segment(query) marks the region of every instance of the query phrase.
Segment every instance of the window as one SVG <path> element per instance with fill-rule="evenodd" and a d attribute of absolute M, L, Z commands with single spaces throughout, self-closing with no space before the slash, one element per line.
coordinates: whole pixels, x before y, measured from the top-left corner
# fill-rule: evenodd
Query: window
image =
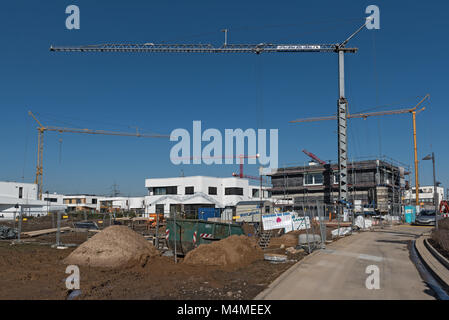
<path fill-rule="evenodd" d="M 44 201 L 51 202 L 57 202 L 57 198 L 44 198 Z"/>
<path fill-rule="evenodd" d="M 194 187 L 192 186 L 188 186 L 190 187 L 185 187 L 185 193 L 186 195 L 190 195 L 194 194 Z"/>
<path fill-rule="evenodd" d="M 323 183 L 323 174 L 321 173 L 309 173 L 305 175 L 304 180 L 304 185 L 322 185 Z"/>
<path fill-rule="evenodd" d="M 97 204 L 97 199 L 92 199 L 92 204 Z"/>
<path fill-rule="evenodd" d="M 169 187 L 155 187 L 154 190 L 154 195 L 161 195 L 172 194 L 176 195 L 177 193 L 177 186 L 171 186 Z"/>
<path fill-rule="evenodd" d="M 23 197 L 23 187 L 19 187 L 19 199 L 22 199 Z"/>
<path fill-rule="evenodd" d="M 255 198 L 259 197 L 259 189 L 252 189 L 252 197 L 257 197 Z"/>
<path fill-rule="evenodd" d="M 265 213 L 270 213 L 270 206 L 265 206 Z"/>
<path fill-rule="evenodd" d="M 243 196 L 243 188 L 231 187 L 229 188 L 225 188 L 225 195 L 239 195 Z"/>
<path fill-rule="evenodd" d="M 217 195 L 217 187 L 208 187 L 208 194 L 211 195 Z"/>
<path fill-rule="evenodd" d="M 164 212 L 164 204 L 156 204 L 156 213 L 159 214 L 163 214 Z"/>
<path fill-rule="evenodd" d="M 81 204 L 81 199 L 76 199 L 76 204 Z"/>

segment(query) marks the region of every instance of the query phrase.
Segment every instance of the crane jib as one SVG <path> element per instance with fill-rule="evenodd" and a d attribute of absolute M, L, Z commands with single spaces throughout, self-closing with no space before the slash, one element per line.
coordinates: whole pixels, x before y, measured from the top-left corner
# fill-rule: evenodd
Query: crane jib
<path fill-rule="evenodd" d="M 335 52 L 339 51 L 352 52 L 356 52 L 358 48 L 344 48 L 334 44 L 306 45 L 297 44 L 285 45 L 261 44 L 257 45 L 251 44 L 230 44 L 220 47 L 215 47 L 211 45 L 173 44 L 106 44 L 104 45 L 66 47 L 51 47 L 49 51 L 64 52 L 132 52 L 167 53 L 235 53 L 277 53 L 324 52 Z"/>

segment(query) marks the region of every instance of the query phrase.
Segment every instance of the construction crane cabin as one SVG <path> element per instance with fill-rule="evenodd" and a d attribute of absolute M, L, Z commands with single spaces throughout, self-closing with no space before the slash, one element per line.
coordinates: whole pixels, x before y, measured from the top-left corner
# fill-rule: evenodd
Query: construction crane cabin
<path fill-rule="evenodd" d="M 342 203 L 346 203 L 348 194 L 347 183 L 347 117 L 346 119 L 348 101 L 345 94 L 344 53 L 356 53 L 358 49 L 347 47 L 348 42 L 357 34 L 369 23 L 375 18 L 371 16 L 366 19 L 365 23 L 361 26 L 343 42 L 331 44 L 269 44 L 265 43 L 253 44 L 228 44 L 227 39 L 228 29 L 224 29 L 225 37 L 225 41 L 221 47 L 216 47 L 210 44 L 156 44 L 152 43 L 136 44 L 107 44 L 76 46 L 51 46 L 49 51 L 56 52 L 111 52 L 134 53 L 253 53 L 257 54 L 266 53 L 338 53 L 338 72 L 339 96 L 337 105 L 338 147 L 339 187 L 339 199 Z"/>

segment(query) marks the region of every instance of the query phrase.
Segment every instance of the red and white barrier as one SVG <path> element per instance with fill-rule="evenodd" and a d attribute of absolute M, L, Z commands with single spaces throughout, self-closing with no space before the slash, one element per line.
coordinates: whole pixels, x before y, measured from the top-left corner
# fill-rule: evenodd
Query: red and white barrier
<path fill-rule="evenodd" d="M 200 237 L 204 239 L 209 239 L 213 238 L 213 235 L 211 234 L 204 233 L 200 234 Z"/>
<path fill-rule="evenodd" d="M 196 245 L 197 237 L 197 232 L 196 230 L 193 234 L 193 244 Z"/>
<path fill-rule="evenodd" d="M 170 231 L 169 229 L 166 229 L 166 233 L 165 231 L 166 235 L 165 239 L 166 238 L 167 241 L 169 239 L 169 235 Z"/>

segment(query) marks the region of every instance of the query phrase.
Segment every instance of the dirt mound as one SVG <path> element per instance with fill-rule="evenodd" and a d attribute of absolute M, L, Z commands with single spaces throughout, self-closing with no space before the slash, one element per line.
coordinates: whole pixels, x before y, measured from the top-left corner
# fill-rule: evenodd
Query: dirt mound
<path fill-rule="evenodd" d="M 195 265 L 214 266 L 225 269 L 231 269 L 235 270 L 246 266 L 257 260 L 263 259 L 263 253 L 254 240 L 242 235 L 234 235 L 222 240 L 208 244 L 203 244 L 188 253 L 185 257 L 183 263 L 191 265 Z"/>
<path fill-rule="evenodd" d="M 136 264 L 145 265 L 150 257 L 160 255 L 156 248 L 143 237 L 125 226 L 116 225 L 108 227 L 81 245 L 68 256 L 63 262 L 67 264 L 71 264 L 84 266 L 112 268 L 136 265 Z"/>
<path fill-rule="evenodd" d="M 285 234 L 280 237 L 274 237 L 270 239 L 269 247 L 280 247 L 282 244 L 286 247 L 296 247 L 298 244 L 298 237 L 299 233 L 295 232 L 292 232 Z"/>

